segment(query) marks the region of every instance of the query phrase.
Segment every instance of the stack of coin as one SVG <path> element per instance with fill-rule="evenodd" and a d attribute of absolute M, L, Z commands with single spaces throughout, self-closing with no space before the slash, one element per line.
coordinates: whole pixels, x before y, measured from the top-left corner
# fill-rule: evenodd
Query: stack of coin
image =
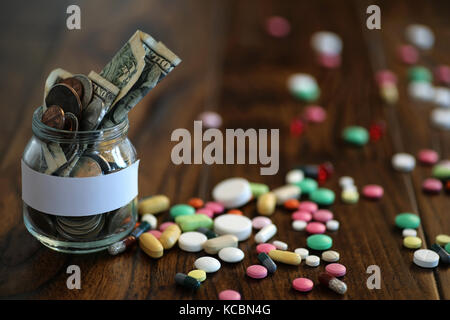
<path fill-rule="evenodd" d="M 67 239 L 74 240 L 88 240 L 96 237 L 101 231 L 103 227 L 105 222 L 105 218 L 104 214 L 98 214 L 98 215 L 78 217 L 67 217 L 57 216 L 55 220 L 56 220 L 56 229 L 59 235 L 60 235 Z"/>

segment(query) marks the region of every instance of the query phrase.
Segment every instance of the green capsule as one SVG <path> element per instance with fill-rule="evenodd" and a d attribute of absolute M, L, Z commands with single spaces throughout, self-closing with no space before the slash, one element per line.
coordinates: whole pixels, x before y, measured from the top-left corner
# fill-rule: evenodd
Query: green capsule
<path fill-rule="evenodd" d="M 408 77 L 410 81 L 421 82 L 432 82 L 433 78 L 431 73 L 427 68 L 420 66 L 414 66 L 416 67 L 411 67 L 408 71 Z"/>
<path fill-rule="evenodd" d="M 334 203 L 335 198 L 335 194 L 332 190 L 324 188 L 319 188 L 311 192 L 309 196 L 310 200 L 318 204 L 319 205 L 328 206 Z"/>
<path fill-rule="evenodd" d="M 201 227 L 210 229 L 213 225 L 213 220 L 207 216 L 203 214 L 194 214 L 190 215 L 184 215 L 178 216 L 175 218 L 175 222 L 179 225 L 183 232 L 193 231 Z"/>
<path fill-rule="evenodd" d="M 368 131 L 364 128 L 359 126 L 349 126 L 344 129 L 342 133 L 342 137 L 344 141 L 350 144 L 357 146 L 364 146 L 369 140 L 369 135 Z"/>
<path fill-rule="evenodd" d="M 318 184 L 316 180 L 309 178 L 304 178 L 303 180 L 294 184 L 296 185 L 301 189 L 301 193 L 304 194 L 310 194 L 310 193 L 318 188 Z"/>
<path fill-rule="evenodd" d="M 170 214 L 172 218 L 175 218 L 179 216 L 189 215 L 193 215 L 195 214 L 195 210 L 192 206 L 185 204 L 178 204 L 173 206 L 172 206 L 170 210 Z"/>
<path fill-rule="evenodd" d="M 449 165 L 438 164 L 434 165 L 432 169 L 432 176 L 438 179 L 445 180 L 450 179 L 450 165 Z"/>
<path fill-rule="evenodd" d="M 254 198 L 256 198 L 265 193 L 269 192 L 269 188 L 267 185 L 260 183 L 250 183 L 250 186 L 251 192 Z"/>
<path fill-rule="evenodd" d="M 175 276 L 175 282 L 180 285 L 190 289 L 196 290 L 200 287 L 201 283 L 196 279 L 192 277 L 182 273 L 177 273 Z"/>

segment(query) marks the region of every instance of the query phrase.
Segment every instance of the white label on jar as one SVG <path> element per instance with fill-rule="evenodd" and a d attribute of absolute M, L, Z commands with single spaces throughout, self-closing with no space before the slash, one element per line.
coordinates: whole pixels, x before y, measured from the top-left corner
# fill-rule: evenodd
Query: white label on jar
<path fill-rule="evenodd" d="M 91 177 L 61 177 L 44 174 L 31 169 L 22 159 L 22 200 L 29 206 L 39 211 L 50 214 L 64 216 L 88 216 L 103 213 L 114 210 L 126 205 L 136 197 L 138 193 L 138 172 L 139 160 L 133 164 L 126 168 L 110 174 Z"/>

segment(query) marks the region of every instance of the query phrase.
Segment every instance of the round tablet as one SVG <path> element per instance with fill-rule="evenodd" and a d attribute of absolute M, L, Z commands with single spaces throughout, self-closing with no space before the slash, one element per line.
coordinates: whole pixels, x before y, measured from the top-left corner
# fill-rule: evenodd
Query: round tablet
<path fill-rule="evenodd" d="M 320 31 L 314 33 L 311 38 L 311 45 L 314 50 L 319 53 L 331 55 L 340 55 L 343 46 L 341 38 L 335 33 L 327 31 Z"/>
<path fill-rule="evenodd" d="M 307 249 L 303 248 L 296 248 L 294 252 L 300 255 L 302 260 L 305 260 L 309 254 L 309 251 Z"/>
<path fill-rule="evenodd" d="M 407 237 L 409 236 L 413 237 L 417 236 L 417 231 L 414 229 L 407 229 L 409 228 L 402 230 L 402 235 L 403 237 Z"/>
<path fill-rule="evenodd" d="M 311 201 L 302 201 L 299 206 L 298 209 L 300 211 L 305 211 L 311 213 L 313 213 L 317 211 L 318 209 L 318 205 L 315 203 Z"/>
<path fill-rule="evenodd" d="M 228 247 L 221 249 L 218 253 L 219 258 L 223 261 L 230 263 L 234 263 L 242 261 L 244 258 L 244 253 L 241 249 L 233 247 Z"/>
<path fill-rule="evenodd" d="M 415 166 L 415 159 L 412 155 L 405 153 L 396 153 L 392 158 L 392 165 L 394 169 L 402 172 L 409 172 L 413 170 Z"/>
<path fill-rule="evenodd" d="M 326 228 L 324 224 L 320 222 L 309 222 L 306 227 L 306 231 L 311 234 L 321 234 L 325 232 L 326 230 Z"/>
<path fill-rule="evenodd" d="M 306 211 L 299 210 L 299 211 L 294 212 L 291 216 L 292 220 L 301 220 L 306 222 L 310 222 L 308 221 L 312 220 L 312 215 L 310 212 Z"/>
<path fill-rule="evenodd" d="M 440 234 L 436 236 L 435 241 L 438 245 L 442 246 L 446 246 L 449 242 L 450 244 L 450 236 L 445 234 Z"/>
<path fill-rule="evenodd" d="M 366 144 L 369 140 L 369 135 L 368 130 L 364 128 L 359 126 L 351 126 L 344 128 L 344 129 L 342 133 L 342 137 L 344 141 L 350 144 L 357 146 L 362 146 Z"/>
<path fill-rule="evenodd" d="M 369 199 L 379 199 L 383 196 L 384 192 L 384 190 L 381 186 L 373 184 L 369 185 L 364 186 L 362 192 L 365 197 Z"/>
<path fill-rule="evenodd" d="M 450 129 L 450 109 L 439 108 L 435 108 L 431 113 L 430 116 L 432 124 L 438 128 L 445 129 L 447 130 Z"/>
<path fill-rule="evenodd" d="M 252 231 L 252 222 L 248 217 L 232 214 L 225 214 L 218 217 L 214 220 L 214 231 L 219 235 L 231 234 L 236 236 L 239 241 L 247 240 L 250 236 Z"/>
<path fill-rule="evenodd" d="M 326 272 L 336 277 L 341 277 L 345 275 L 346 273 L 346 268 L 344 265 L 337 263 L 330 263 L 332 264 L 328 264 L 325 268 Z"/>
<path fill-rule="evenodd" d="M 428 149 L 424 149 L 419 151 L 418 156 L 417 156 L 419 161 L 423 164 L 431 165 L 437 163 L 438 159 L 439 161 L 439 156 L 437 152 L 433 150 Z"/>
<path fill-rule="evenodd" d="M 178 243 L 181 250 L 189 252 L 200 252 L 203 248 L 203 244 L 207 241 L 207 237 L 203 233 L 192 231 L 194 232 L 186 232 L 181 234 L 178 240 Z"/>
<path fill-rule="evenodd" d="M 296 231 L 301 231 L 305 230 L 306 226 L 307 226 L 307 222 L 302 220 L 294 220 L 292 223 L 292 228 Z"/>
<path fill-rule="evenodd" d="M 309 193 L 310 200 L 318 204 L 318 205 L 327 206 L 332 205 L 335 199 L 335 195 L 333 191 L 329 189 L 325 188 L 319 188 Z"/>
<path fill-rule="evenodd" d="M 273 245 L 269 243 L 261 243 L 256 246 L 256 249 L 257 253 L 261 253 L 263 252 L 267 254 L 272 250 L 276 250 L 276 247 Z"/>
<path fill-rule="evenodd" d="M 202 122 L 203 127 L 208 128 L 218 128 L 221 126 L 222 122 L 222 118 L 218 113 L 211 111 L 207 111 L 200 113 L 197 118 Z"/>
<path fill-rule="evenodd" d="M 406 37 L 410 43 L 422 49 L 429 49 L 433 46 L 434 42 L 434 34 L 432 30 L 428 27 L 424 25 L 420 24 L 410 24 L 405 30 Z"/>
<path fill-rule="evenodd" d="M 263 216 L 258 216 L 252 219 L 252 227 L 258 230 L 263 228 L 268 225 L 272 224 L 272 222 L 270 218 Z"/>
<path fill-rule="evenodd" d="M 310 279 L 306 278 L 297 278 L 293 280 L 292 285 L 295 290 L 302 292 L 307 292 L 311 291 L 314 285 L 312 281 Z"/>
<path fill-rule="evenodd" d="M 206 208 L 213 211 L 214 214 L 219 214 L 223 212 L 224 212 L 225 208 L 224 207 L 221 203 L 217 202 L 210 201 L 205 204 L 205 208 Z"/>
<path fill-rule="evenodd" d="M 204 270 L 200 270 L 196 269 L 191 271 L 187 274 L 187 275 L 194 278 L 200 282 L 204 282 L 202 281 L 206 280 L 206 272 Z"/>
<path fill-rule="evenodd" d="M 433 268 L 437 266 L 438 266 L 439 260 L 439 255 L 435 252 L 431 250 L 425 249 L 420 249 L 414 252 L 413 262 L 417 265 L 424 268 Z"/>
<path fill-rule="evenodd" d="M 241 300 L 241 296 L 240 293 L 234 290 L 224 290 L 219 293 L 219 300 Z"/>
<path fill-rule="evenodd" d="M 199 208 L 201 209 L 197 209 L 196 214 L 203 214 L 209 217 L 209 218 L 213 218 L 214 214 L 214 211 L 208 208 Z"/>
<path fill-rule="evenodd" d="M 408 236 L 403 239 L 403 245 L 407 248 L 413 249 L 417 249 L 421 247 L 422 243 L 422 241 L 419 237 L 413 236 Z"/>
<path fill-rule="evenodd" d="M 159 227 L 159 230 L 162 232 L 164 232 L 165 229 L 171 225 L 176 224 L 173 222 L 170 221 L 162 223 Z"/>
<path fill-rule="evenodd" d="M 324 251 L 321 256 L 323 261 L 328 262 L 335 262 L 339 261 L 340 257 L 340 255 L 338 252 L 331 250 L 327 250 L 329 251 Z"/>
<path fill-rule="evenodd" d="M 302 170 L 296 169 L 289 171 L 286 175 L 286 183 L 288 184 L 292 184 L 301 182 L 304 178 L 304 174 Z"/>
<path fill-rule="evenodd" d="M 311 267 L 315 267 L 319 266 L 320 262 L 320 258 L 318 256 L 314 255 L 308 255 L 306 258 L 306 265 L 307 265 Z"/>
<path fill-rule="evenodd" d="M 344 188 L 348 186 L 352 186 L 354 185 L 354 181 L 352 177 L 346 176 L 344 176 L 339 179 L 339 184 L 342 188 L 346 189 Z"/>
<path fill-rule="evenodd" d="M 215 201 L 219 202 L 224 205 L 225 208 L 235 208 L 240 207 L 247 203 L 252 198 L 252 194 L 249 182 L 245 179 L 241 178 L 231 178 L 222 181 L 214 187 L 212 194 Z"/>
<path fill-rule="evenodd" d="M 431 193 L 435 194 L 440 192 L 442 190 L 443 186 L 442 182 L 440 180 L 433 178 L 428 178 L 423 181 L 422 186 L 423 191 L 427 193 Z"/>
<path fill-rule="evenodd" d="M 314 234 L 316 235 L 312 235 L 307 238 L 307 246 L 312 249 L 314 250 L 323 251 L 321 250 L 326 250 L 332 247 L 332 238 L 326 235 L 322 234 Z"/>
<path fill-rule="evenodd" d="M 326 120 L 327 112 L 320 106 L 312 105 L 314 106 L 310 106 L 306 107 L 303 113 L 304 118 L 309 122 L 314 123 L 320 123 Z"/>
<path fill-rule="evenodd" d="M 216 259 L 212 257 L 206 256 L 197 259 L 194 263 L 195 268 L 202 270 L 203 270 L 207 273 L 213 273 L 219 270 L 221 266 L 220 262 Z"/>
<path fill-rule="evenodd" d="M 266 277 L 268 272 L 266 268 L 260 265 L 250 265 L 246 270 L 247 275 L 252 278 L 257 279 L 261 279 Z"/>
<path fill-rule="evenodd" d="M 290 25 L 289 21 L 285 18 L 280 16 L 274 16 L 267 18 L 265 26 L 266 28 L 267 33 L 272 36 L 278 38 L 286 37 L 289 33 L 291 28 Z"/>
<path fill-rule="evenodd" d="M 402 213 L 397 215 L 395 219 L 395 223 L 399 228 L 406 229 L 416 229 L 419 227 L 420 223 L 420 217 L 414 214 L 410 213 Z"/>
<path fill-rule="evenodd" d="M 335 220 L 330 220 L 326 222 L 326 226 L 327 230 L 332 231 L 336 231 L 338 230 L 340 225 L 339 221 Z"/>
<path fill-rule="evenodd" d="M 324 209 L 323 209 L 316 211 L 313 215 L 313 219 L 316 221 L 322 222 L 326 222 L 332 219 L 333 219 L 333 214 L 331 211 Z"/>

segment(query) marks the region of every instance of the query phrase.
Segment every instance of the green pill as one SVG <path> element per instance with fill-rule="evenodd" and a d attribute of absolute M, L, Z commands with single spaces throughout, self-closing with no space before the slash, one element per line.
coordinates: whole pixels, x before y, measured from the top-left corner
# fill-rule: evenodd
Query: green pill
<path fill-rule="evenodd" d="M 436 164 L 432 169 L 432 174 L 434 178 L 445 180 L 450 179 L 450 165 L 448 165 Z"/>
<path fill-rule="evenodd" d="M 421 66 L 415 66 L 417 67 L 413 67 L 408 70 L 408 77 L 410 81 L 419 82 L 432 82 L 432 75 L 430 71 L 426 68 Z"/>
<path fill-rule="evenodd" d="M 312 88 L 305 90 L 306 89 L 300 90 L 295 90 L 292 92 L 294 96 L 298 99 L 303 101 L 310 102 L 314 101 L 318 99 L 320 95 L 320 89 L 317 87 L 313 88 Z"/>
<path fill-rule="evenodd" d="M 447 243 L 445 246 L 445 250 L 449 253 L 450 253 L 450 243 Z"/>
<path fill-rule="evenodd" d="M 193 215 L 195 213 L 195 209 L 192 206 L 184 204 L 178 204 L 173 206 L 172 206 L 170 210 L 170 214 L 172 218 L 175 218 L 179 216 L 189 215 Z"/>
<path fill-rule="evenodd" d="M 269 188 L 267 185 L 259 183 L 250 183 L 250 186 L 251 192 L 254 198 L 256 198 L 265 193 L 269 192 Z"/>
<path fill-rule="evenodd" d="M 419 227 L 420 223 L 420 217 L 414 214 L 410 213 L 402 213 L 398 215 L 397 215 L 395 219 L 395 222 L 396 226 L 402 229 L 416 229 Z"/>
<path fill-rule="evenodd" d="M 315 250 L 321 251 L 329 249 L 332 247 L 332 238 L 326 235 L 322 234 L 314 234 L 316 235 L 312 235 L 307 238 L 307 246 L 312 249 Z"/>
<path fill-rule="evenodd" d="M 369 139 L 369 135 L 368 131 L 364 128 L 359 126 L 349 126 L 344 129 L 342 133 L 342 137 L 347 143 L 358 146 L 362 146 L 366 144 L 367 143 Z"/>
<path fill-rule="evenodd" d="M 311 192 L 309 196 L 310 200 L 318 204 L 318 205 L 322 205 L 327 206 L 333 204 L 335 199 L 335 194 L 332 190 L 324 188 L 319 188 Z"/>
<path fill-rule="evenodd" d="M 183 232 L 193 231 L 198 229 L 199 228 L 208 228 L 208 229 L 212 228 L 213 224 L 213 220 L 207 216 L 203 214 L 190 214 L 186 215 L 180 215 L 175 218 L 175 222 L 179 225 Z"/>
<path fill-rule="evenodd" d="M 301 189 L 301 193 L 304 194 L 310 194 L 310 193 L 318 188 L 318 184 L 317 181 L 311 178 L 304 178 L 303 180 L 294 184 L 297 186 Z"/>

